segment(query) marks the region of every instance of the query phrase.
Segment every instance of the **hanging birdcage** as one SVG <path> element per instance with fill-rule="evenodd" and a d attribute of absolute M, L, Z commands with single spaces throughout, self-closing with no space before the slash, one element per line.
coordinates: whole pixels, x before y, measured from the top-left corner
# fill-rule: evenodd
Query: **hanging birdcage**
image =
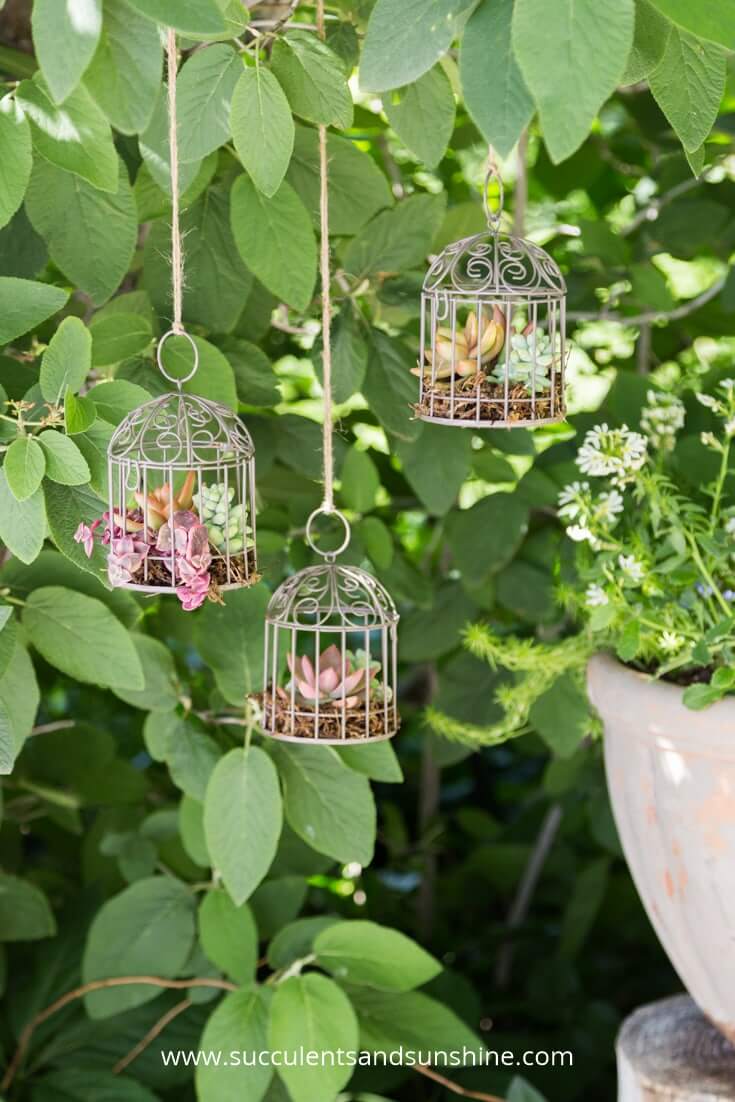
<path fill-rule="evenodd" d="M 285 741 L 343 745 L 381 741 L 396 735 L 400 722 L 397 706 L 397 627 L 399 618 L 391 597 L 380 583 L 362 568 L 337 563 L 336 557 L 349 543 L 349 525 L 341 513 L 319 508 L 308 520 L 306 536 L 310 546 L 324 556 L 325 562 L 300 570 L 274 592 L 266 613 L 263 693 L 260 700 L 264 733 Z M 345 526 L 345 540 L 335 552 L 321 553 L 312 539 L 312 525 L 317 516 L 327 513 L 339 518 Z"/>
<path fill-rule="evenodd" d="M 414 372 L 421 379 L 417 414 L 423 421 L 472 428 L 530 427 L 561 421 L 565 418 L 565 369 L 567 353 L 565 330 L 566 284 L 558 265 L 543 249 L 528 240 L 499 232 L 504 190 L 494 167 L 486 175 L 484 201 L 488 230 L 448 245 L 432 262 L 424 281 L 421 303 L 420 360 Z M 496 179 L 501 197 L 498 212 L 491 211 L 486 197 L 490 180 Z"/>
<path fill-rule="evenodd" d="M 184 332 L 194 351 L 194 364 L 186 378 L 178 379 L 167 374 L 162 358 L 162 348 L 171 331 L 158 344 L 158 364 L 165 377 L 178 388 L 139 407 L 126 416 L 114 432 L 108 448 L 109 502 L 104 539 L 108 546 L 108 574 L 112 585 L 152 593 L 176 593 L 187 611 L 200 606 L 207 597 L 218 601 L 220 592 L 256 582 L 254 447 L 246 428 L 229 408 L 183 391 L 182 384 L 192 377 L 199 363 L 195 341 Z"/>

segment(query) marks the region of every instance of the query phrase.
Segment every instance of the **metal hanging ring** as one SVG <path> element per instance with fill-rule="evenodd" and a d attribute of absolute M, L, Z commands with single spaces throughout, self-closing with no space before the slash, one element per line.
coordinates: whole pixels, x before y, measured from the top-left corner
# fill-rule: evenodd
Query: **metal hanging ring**
<path fill-rule="evenodd" d="M 314 552 L 331 561 L 345 550 L 349 544 L 351 536 L 351 530 L 347 518 L 337 509 L 331 509 L 322 505 L 311 513 L 306 523 L 305 536 L 307 542 Z M 344 538 L 339 547 L 326 552 L 319 548 L 312 534 L 312 526 L 318 516 L 337 517 L 343 524 L 345 533 Z"/>
<path fill-rule="evenodd" d="M 502 179 L 498 170 L 494 163 L 489 163 L 485 174 L 483 192 L 483 206 L 488 226 L 495 232 L 499 229 L 502 214 L 504 207 L 504 187 Z M 490 210 L 488 192 L 490 185 L 493 181 L 497 182 L 499 193 L 497 211 Z"/>
<path fill-rule="evenodd" d="M 195 374 L 198 369 L 199 363 L 199 353 L 198 348 L 194 339 L 189 333 L 184 330 L 180 331 L 170 328 L 160 339 L 157 348 L 156 356 L 159 369 L 166 379 L 179 387 L 190 380 Z M 169 374 L 166 369 L 163 363 L 162 354 L 163 348 L 167 340 L 174 336 L 178 336 L 186 338 L 189 342 L 193 350 L 194 356 L 193 365 L 189 373 L 182 377 L 176 377 Z"/>

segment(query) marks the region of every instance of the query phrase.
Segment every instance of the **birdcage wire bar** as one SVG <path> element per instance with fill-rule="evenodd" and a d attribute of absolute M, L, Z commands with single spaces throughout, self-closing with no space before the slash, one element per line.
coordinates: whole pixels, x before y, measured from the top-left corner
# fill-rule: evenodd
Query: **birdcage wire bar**
<path fill-rule="evenodd" d="M 265 616 L 263 692 L 259 700 L 262 712 L 262 727 L 265 734 L 281 741 L 327 745 L 353 745 L 387 740 L 395 735 L 400 724 L 397 702 L 397 642 L 398 614 L 390 595 L 374 577 L 361 568 L 337 563 L 332 555 L 324 562 L 301 570 L 286 580 L 273 594 Z"/>
<path fill-rule="evenodd" d="M 203 525 L 207 534 L 199 533 L 199 565 L 209 562 L 199 575 L 209 574 L 213 593 L 250 585 L 257 580 L 255 482 L 255 453 L 251 437 L 236 415 L 227 407 L 180 390 L 160 396 L 132 411 L 115 430 L 108 447 L 108 531 L 110 580 L 118 586 L 150 593 L 175 593 L 192 582 L 191 562 L 187 560 L 187 534 Z M 135 571 L 119 564 L 120 539 L 140 544 L 140 562 L 134 556 Z"/>
<path fill-rule="evenodd" d="M 503 185 L 493 167 L 485 177 L 486 230 L 448 245 L 432 262 L 424 280 L 421 298 L 419 360 L 414 372 L 421 382 L 416 413 L 420 419 L 439 424 L 473 428 L 531 427 L 559 422 L 565 417 L 565 372 L 568 353 L 566 338 L 566 283 L 558 265 L 543 248 L 521 237 L 499 232 Z M 494 178 L 500 187 L 500 210 L 491 213 L 487 203 L 487 186 Z"/>

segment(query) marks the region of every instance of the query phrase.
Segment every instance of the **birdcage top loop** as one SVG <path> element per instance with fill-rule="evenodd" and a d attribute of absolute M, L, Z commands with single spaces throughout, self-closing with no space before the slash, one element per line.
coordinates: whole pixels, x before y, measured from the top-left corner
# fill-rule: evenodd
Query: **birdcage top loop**
<path fill-rule="evenodd" d="M 496 164 L 489 160 L 484 179 L 483 196 L 483 207 L 488 227 L 496 233 L 499 229 L 504 207 L 504 185 Z M 493 211 L 489 204 L 489 188 L 492 181 L 497 183 L 499 193 L 497 210 Z"/>
<path fill-rule="evenodd" d="M 108 455 L 113 462 L 123 462 L 175 469 L 214 469 L 250 460 L 254 455 L 254 446 L 250 434 L 232 410 L 223 405 L 179 390 L 154 399 L 138 407 L 125 417 L 115 430 L 109 444 Z"/>
<path fill-rule="evenodd" d="M 423 288 L 425 294 L 473 299 L 478 296 L 507 300 L 522 299 L 558 299 L 566 294 L 566 283 L 558 265 L 546 251 L 534 243 L 523 238 L 499 233 L 490 229 L 450 244 L 433 259 L 424 281 Z"/>
<path fill-rule="evenodd" d="M 165 378 L 180 389 L 184 383 L 190 381 L 197 372 L 199 364 L 199 352 L 198 347 L 194 339 L 187 331 L 182 329 L 170 328 L 159 340 L 156 352 L 156 358 L 159 369 Z M 163 349 L 167 340 L 174 336 L 180 336 L 189 341 L 193 351 L 193 364 L 190 370 L 186 375 L 179 377 L 170 375 L 163 363 Z"/>
<path fill-rule="evenodd" d="M 351 530 L 348 520 L 341 511 L 321 505 L 311 513 L 306 523 L 305 536 L 306 541 L 314 552 L 324 557 L 327 562 L 334 562 L 335 558 L 350 544 Z M 313 527 L 316 519 L 321 516 L 334 517 L 340 521 L 344 530 L 343 540 L 338 547 L 325 551 L 319 547 L 314 535 Z"/>
<path fill-rule="evenodd" d="M 376 578 L 361 568 L 327 561 L 304 569 L 291 576 L 272 595 L 266 614 L 267 622 L 280 627 L 296 629 L 353 630 L 370 630 L 387 627 L 398 622 L 398 614 L 391 596 Z"/>

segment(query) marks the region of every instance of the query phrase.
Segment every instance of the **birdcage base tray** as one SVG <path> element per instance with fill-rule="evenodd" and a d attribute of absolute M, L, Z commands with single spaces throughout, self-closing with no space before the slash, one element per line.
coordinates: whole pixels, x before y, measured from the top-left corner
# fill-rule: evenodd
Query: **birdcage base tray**
<path fill-rule="evenodd" d="M 218 593 L 238 588 L 249 587 L 259 581 L 261 576 L 258 572 L 254 551 L 249 549 L 246 563 L 244 555 L 231 556 L 229 564 L 229 576 L 226 562 L 221 559 L 214 559 L 209 569 L 211 579 L 210 598 L 216 601 Z M 131 589 L 152 594 L 175 593 L 182 583 L 173 586 L 170 571 L 164 562 L 153 560 L 140 568 L 131 581 L 121 588 Z"/>
<path fill-rule="evenodd" d="M 384 741 L 394 737 L 400 725 L 400 718 L 393 721 L 392 708 L 389 714 L 388 725 L 383 708 L 373 710 L 367 720 L 365 708 L 351 708 L 343 715 L 340 705 L 320 707 L 317 722 L 313 712 L 293 712 L 290 706 L 290 699 L 281 701 L 276 697 L 274 717 L 272 693 L 268 692 L 253 697 L 262 712 L 262 729 L 265 734 L 275 739 L 297 743 L 317 743 L 321 745 L 340 745 Z"/>
<path fill-rule="evenodd" d="M 479 409 L 478 404 L 478 385 L 476 379 L 459 381 L 455 386 L 453 399 L 445 384 L 440 387 L 429 379 L 424 379 L 422 400 L 414 407 L 418 419 L 432 423 L 471 428 L 495 428 L 536 426 L 557 423 L 565 418 L 564 388 L 557 378 L 553 393 L 531 397 L 525 386 L 516 384 L 508 389 L 507 414 L 505 384 L 496 382 L 484 377 L 479 384 Z"/>

